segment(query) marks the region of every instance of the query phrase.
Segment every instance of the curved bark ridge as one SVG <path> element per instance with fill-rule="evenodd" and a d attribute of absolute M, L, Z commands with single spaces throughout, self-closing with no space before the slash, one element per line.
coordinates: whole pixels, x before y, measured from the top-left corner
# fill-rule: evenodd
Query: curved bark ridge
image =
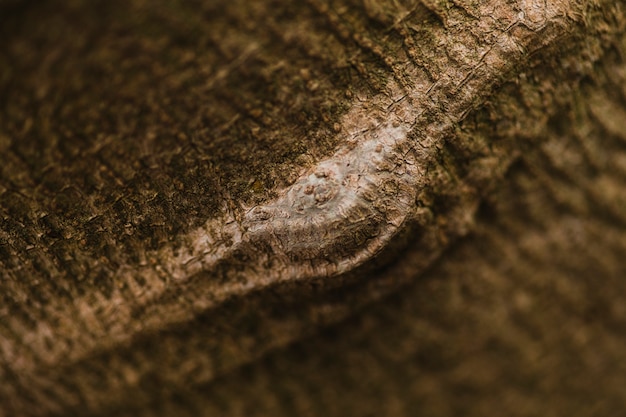
<path fill-rule="evenodd" d="M 316 275 L 328 276 L 348 271 L 378 252 L 403 224 L 415 200 L 416 186 L 420 177 L 415 156 L 410 152 L 403 155 L 401 148 L 409 132 L 409 127 L 394 120 L 373 129 L 351 135 L 351 144 L 307 170 L 291 187 L 282 191 L 277 199 L 266 204 L 250 208 L 239 223 L 231 219 L 230 235 L 236 238 L 232 242 L 217 244 L 206 239 L 207 232 L 203 229 L 193 246 L 210 254 L 213 262 L 221 261 L 226 251 L 233 253 L 245 246 L 265 249 L 292 269 L 290 279 L 300 279 Z M 210 232 L 223 227 L 221 222 L 216 225 L 208 223 L 206 229 Z M 210 265 L 204 264 L 203 269 Z"/>
<path fill-rule="evenodd" d="M 343 146 L 330 157 L 305 170 L 291 186 L 279 192 L 274 200 L 258 206 L 247 207 L 243 215 L 229 214 L 227 218 L 214 219 L 190 235 L 192 252 L 174 255 L 169 251 L 161 256 L 174 259 L 167 264 L 175 266 L 168 272 L 177 279 L 185 280 L 203 271 L 209 274 L 219 264 L 231 258 L 245 258 L 244 272 L 221 282 L 218 292 L 211 284 L 211 301 L 205 307 L 215 301 L 216 295 L 259 289 L 272 283 L 318 277 L 330 277 L 347 272 L 371 259 L 385 247 L 414 214 L 420 189 L 428 185 L 433 176 L 427 170 L 443 144 L 444 137 L 490 92 L 501 77 L 520 63 L 522 57 L 549 44 L 555 37 L 565 34 L 566 27 L 560 23 L 565 4 L 552 5 L 543 9 L 521 2 L 515 14 L 508 10 L 494 11 L 485 6 L 484 13 L 500 13 L 509 17 L 490 29 L 500 34 L 485 45 L 454 45 L 455 50 L 463 49 L 464 65 L 451 66 L 434 83 L 424 76 L 423 70 L 410 61 L 395 69 L 411 80 L 409 86 L 390 78 L 383 93 L 364 101 L 355 101 L 351 110 L 343 117 L 339 129 Z"/>

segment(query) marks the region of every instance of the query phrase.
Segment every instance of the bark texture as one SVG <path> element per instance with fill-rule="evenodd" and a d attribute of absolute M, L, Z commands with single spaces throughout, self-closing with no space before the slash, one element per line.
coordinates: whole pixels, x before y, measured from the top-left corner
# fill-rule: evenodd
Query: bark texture
<path fill-rule="evenodd" d="M 616 2 L 392 1 L 322 0 L 296 1 L 46 1 L 0 1 L 0 301 L 0 415 L 493 415 L 619 415 L 626 407 L 626 262 L 626 42 L 624 6 Z"/>

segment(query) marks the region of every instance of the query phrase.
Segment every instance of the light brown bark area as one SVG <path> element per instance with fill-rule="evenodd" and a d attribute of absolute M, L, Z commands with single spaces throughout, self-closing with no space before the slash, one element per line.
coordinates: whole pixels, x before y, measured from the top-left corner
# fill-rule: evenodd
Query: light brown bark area
<path fill-rule="evenodd" d="M 45 411 L 93 413 L 158 404 L 152 411 L 182 399 L 182 411 L 199 407 L 208 414 L 252 414 L 245 405 L 260 401 L 268 414 L 346 412 L 376 408 L 401 415 L 422 404 L 442 415 L 449 407 L 489 407 L 486 397 L 452 400 L 451 385 L 460 384 L 483 393 L 502 388 L 510 411 L 541 410 L 539 397 L 569 375 L 566 360 L 549 362 L 547 387 L 516 379 L 523 366 L 509 356 L 506 349 L 518 344 L 531 378 L 541 374 L 530 342 L 494 300 L 458 293 L 468 267 L 494 295 L 512 295 L 523 316 L 546 334 L 569 317 L 560 311 L 546 319 L 528 306 L 527 299 L 544 294 L 531 283 L 553 282 L 558 306 L 583 310 L 570 281 L 596 272 L 613 287 L 589 302 L 597 307 L 620 290 L 623 212 L 620 106 L 624 98 L 596 95 L 591 107 L 573 92 L 586 75 L 600 92 L 623 84 L 618 62 L 606 63 L 608 83 L 590 67 L 613 43 L 623 15 L 619 5 L 598 7 L 559 3 L 547 27 L 513 24 L 524 5 L 470 4 L 333 3 L 311 2 L 307 5 L 236 2 L 186 5 L 104 4 L 88 9 L 78 3 L 65 6 L 38 33 L 34 27 L 38 15 L 55 10 L 54 5 L 11 12 L 31 14 L 31 20 L 14 18 L 8 32 L 26 22 L 20 32 L 10 33 L 4 58 L 15 60 L 3 74 L 2 148 L 8 153 L 2 176 L 3 290 L 3 401 L 19 412 L 40 413 Z M 403 239 L 413 247 L 385 270 L 365 268 L 332 283 L 317 281 L 265 290 L 205 311 L 188 298 L 175 302 L 177 295 L 211 297 L 209 281 L 223 271 L 223 281 L 247 275 L 247 255 L 199 275 L 182 290 L 167 281 L 129 284 L 120 278 L 120 265 L 158 270 L 172 259 L 149 259 L 164 245 L 185 246 L 185 232 L 218 214 L 221 198 L 235 206 L 271 200 L 273 185 L 292 182 L 298 169 L 331 154 L 339 136 L 334 128 L 355 98 L 373 115 L 392 82 L 415 94 L 421 81 L 433 83 L 428 116 L 413 132 L 416 142 L 434 150 L 426 161 L 429 174 L 416 204 L 426 207 Z M 471 230 L 474 208 L 494 187 L 520 152 L 529 168 L 516 164 L 492 201 L 497 219 L 479 221 L 474 238 L 441 258 L 445 287 L 441 303 L 429 304 L 433 283 L 427 279 L 398 301 L 372 305 L 371 312 L 335 328 L 349 335 L 335 342 L 323 335 L 302 346 L 275 354 L 249 370 L 258 383 L 246 384 L 248 374 L 225 376 L 226 382 L 196 388 L 281 345 L 315 332 L 319 325 L 337 321 L 415 277 L 455 238 Z M 584 366 L 597 380 L 564 386 L 558 407 L 570 407 L 568 399 L 580 390 L 601 401 L 621 401 L 620 393 L 596 382 L 605 370 L 611 381 L 620 382 L 621 370 Z M 578 249 L 593 241 L 604 249 L 584 261 L 567 254 L 571 238 L 544 223 L 560 224 L 565 206 L 573 214 L 564 225 L 585 232 Z M 487 344 L 492 336 L 501 343 L 461 371 L 437 365 L 441 358 L 427 343 L 448 346 L 451 358 L 461 358 Z M 497 265 L 522 278 L 505 284 L 484 252 L 473 253 L 476 244 L 511 254 L 524 248 L 524 238 L 533 262 L 511 255 Z M 494 55 L 501 60 L 476 66 L 476 54 L 508 30 L 521 49 Z M 592 361 L 583 344 L 570 351 L 564 345 L 572 335 L 556 332 L 555 341 L 540 338 L 544 346 Z M 608 340 L 600 350 L 619 364 L 620 339 L 611 330 L 603 333 L 590 326 L 589 333 Z M 140 306 L 124 323 L 111 296 L 119 291 L 123 302 Z M 378 338 L 406 343 L 390 362 Z M 163 295 L 152 305 L 142 306 L 136 294 L 153 291 Z M 619 303 L 598 319 L 619 327 Z M 591 120 L 564 125 L 570 107 Z M 192 315 L 170 328 L 172 310 L 180 308 Z M 90 317 L 72 307 L 80 298 L 95 306 Z M 529 297 L 511 287 L 524 277 L 530 278 Z M 378 351 L 383 359 L 368 359 L 364 367 L 350 365 Z M 379 381 L 380 395 L 358 381 Z M 412 318 L 431 319 L 435 324 L 413 327 Z M 465 324 L 500 332 L 475 332 L 463 331 Z M 612 133 L 606 152 L 598 130 Z M 325 390 L 311 387 L 326 378 L 334 382 Z M 543 13 L 524 15 L 528 22 L 541 22 Z M 465 120 L 461 127 L 449 122 L 449 115 Z M 576 146 L 566 141 L 570 136 L 582 136 Z M 600 258 L 604 269 L 595 271 L 594 257 Z M 101 223 L 94 232 L 88 228 L 94 218 Z M 553 158 L 562 168 L 544 168 Z M 147 317 L 154 323 L 147 333 L 143 324 Z M 89 27 L 105 15 L 103 27 Z M 493 373 L 480 380 L 483 367 Z M 551 191 L 544 198 L 534 187 Z M 475 350 L 454 349 L 466 343 Z M 252 104 L 264 101 L 260 113 Z M 473 111 L 489 100 L 486 110 Z M 536 223 L 539 232 L 525 230 Z M 549 259 L 558 259 L 554 272 Z"/>

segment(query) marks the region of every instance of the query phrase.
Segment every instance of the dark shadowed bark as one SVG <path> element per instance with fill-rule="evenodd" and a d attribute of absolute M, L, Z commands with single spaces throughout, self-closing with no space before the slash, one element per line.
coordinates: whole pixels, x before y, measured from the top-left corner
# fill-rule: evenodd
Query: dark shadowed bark
<path fill-rule="evenodd" d="M 479 415 L 619 415 L 626 407 L 626 65 L 626 18 L 620 2 L 325 0 L 291 1 L 78 1 L 0 1 L 0 415 Z"/>

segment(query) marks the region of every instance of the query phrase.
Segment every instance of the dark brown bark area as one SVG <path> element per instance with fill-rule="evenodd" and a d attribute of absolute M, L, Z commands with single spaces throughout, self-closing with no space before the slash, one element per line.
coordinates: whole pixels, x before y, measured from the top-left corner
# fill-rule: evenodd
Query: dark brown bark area
<path fill-rule="evenodd" d="M 344 1 L 274 2 L 49 2 L 35 5 L 31 2 L 1 2 L 0 93 L 0 261 L 2 276 L 0 302 L 0 401 L 8 414 L 85 414 L 330 415 L 490 415 L 495 408 L 511 415 L 608 415 L 625 407 L 624 321 L 625 187 L 625 89 L 623 13 L 618 4 L 604 8 L 571 4 L 571 12 L 584 13 L 584 19 L 565 16 L 563 37 L 516 65 L 502 67 L 501 79 L 474 104 L 429 165 L 431 184 L 420 196 L 438 227 L 403 236 L 410 249 L 384 257 L 389 267 L 368 266 L 335 283 L 312 282 L 268 289 L 205 312 L 192 321 L 139 334 L 112 348 L 101 340 L 116 323 L 79 321 L 66 328 L 76 296 L 93 297 L 101 306 L 116 288 L 134 298 L 117 273 L 123 265 L 152 265 L 155 250 L 166 245 L 185 246 L 183 234 L 226 210 L 265 201 L 296 176 L 298 170 L 330 154 L 339 143 L 335 125 L 355 97 L 366 99 L 381 91 L 391 78 L 410 90 L 399 56 L 406 57 L 433 81 L 464 60 L 454 53 L 453 34 L 471 28 L 478 6 L 463 1 L 448 5 Z M 455 105 L 454 91 L 442 91 L 442 108 L 432 115 L 434 122 Z M 472 234 L 448 250 L 425 274 L 420 273 L 443 248 L 471 229 Z M 467 26 L 448 28 L 450 13 L 465 14 Z M 28 334 L 48 329 L 49 336 L 33 343 Z M 402 293 L 373 302 L 407 281 Z M 353 316 L 318 335 L 319 327 Z M 473 210 L 482 199 L 477 222 L 471 225 Z"/>

